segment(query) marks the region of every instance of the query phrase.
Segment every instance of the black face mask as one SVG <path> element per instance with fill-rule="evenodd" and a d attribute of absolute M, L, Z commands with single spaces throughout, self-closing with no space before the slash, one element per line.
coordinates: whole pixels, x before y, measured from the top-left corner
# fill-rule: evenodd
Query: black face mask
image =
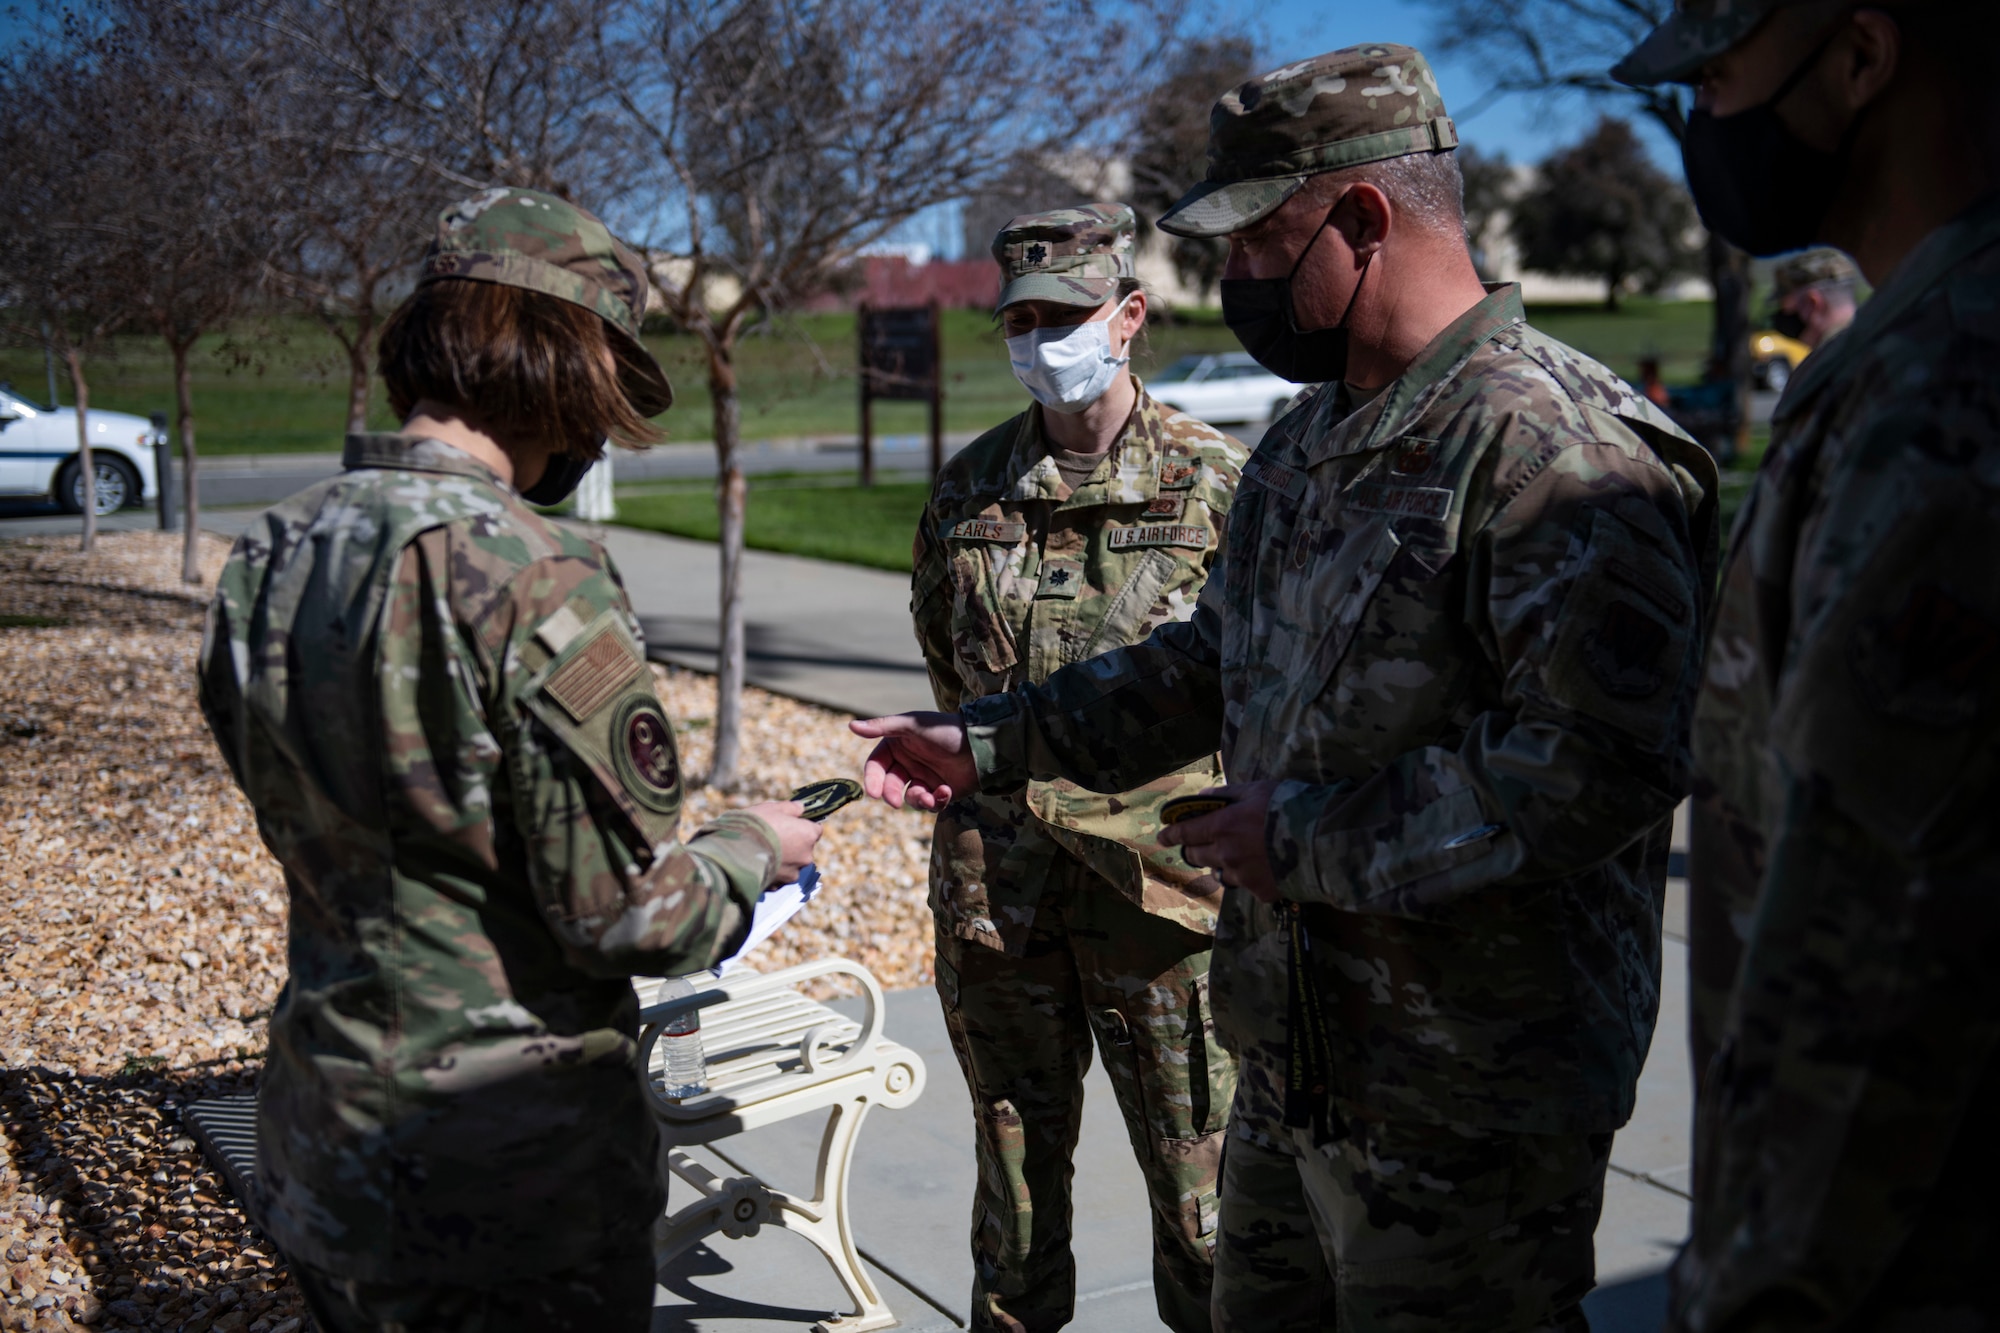
<path fill-rule="evenodd" d="M 1272 374 L 1295 383 L 1317 383 L 1341 380 L 1345 377 L 1349 339 L 1346 324 L 1373 256 L 1367 260 L 1349 302 L 1339 321 L 1333 327 L 1306 331 L 1298 330 L 1291 297 L 1291 284 L 1301 264 L 1330 222 L 1333 210 L 1329 209 L 1319 228 L 1285 277 L 1265 279 L 1223 279 L 1220 284 L 1223 320 L 1248 353 Z"/>
<path fill-rule="evenodd" d="M 556 505 L 571 495 L 596 460 L 582 458 L 566 453 L 550 454 L 541 476 L 534 485 L 521 491 L 521 496 L 531 504 L 544 507 Z"/>
<path fill-rule="evenodd" d="M 1764 104 L 1721 118 L 1699 107 L 1690 113 L 1682 144 L 1684 164 L 1692 195 L 1704 224 L 1717 235 L 1755 256 L 1770 256 L 1813 244 L 1840 188 L 1858 116 L 1834 152 L 1824 152 L 1804 142 L 1779 118 L 1776 109 L 1819 61 L 1831 40 L 1829 35 Z"/>
<path fill-rule="evenodd" d="M 1806 330 L 1806 321 L 1803 316 L 1787 309 L 1781 309 L 1772 314 L 1769 321 L 1770 327 L 1781 336 L 1796 341 L 1801 339 Z"/>

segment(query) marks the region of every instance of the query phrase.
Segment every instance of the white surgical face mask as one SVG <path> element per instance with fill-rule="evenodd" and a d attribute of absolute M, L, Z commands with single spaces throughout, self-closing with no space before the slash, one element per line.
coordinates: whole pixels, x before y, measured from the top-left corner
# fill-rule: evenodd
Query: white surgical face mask
<path fill-rule="evenodd" d="M 1037 328 L 1006 340 L 1013 373 L 1030 394 L 1046 408 L 1068 414 L 1081 413 L 1108 390 L 1128 361 L 1130 356 L 1113 353 L 1109 320 L 1125 306 L 1123 301 L 1114 303 L 1105 318 L 1093 318 L 1077 325 Z"/>

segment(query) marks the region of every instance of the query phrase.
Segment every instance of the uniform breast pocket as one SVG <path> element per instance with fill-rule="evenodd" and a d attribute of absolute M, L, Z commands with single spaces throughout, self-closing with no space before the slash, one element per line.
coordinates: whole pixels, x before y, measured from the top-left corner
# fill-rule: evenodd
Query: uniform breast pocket
<path fill-rule="evenodd" d="M 1299 681 L 1313 683 L 1310 694 L 1323 690 L 1351 646 L 1365 611 L 1403 543 L 1385 519 L 1361 527 L 1338 531 L 1337 547 L 1325 539 L 1300 538 L 1310 553 L 1286 582 L 1288 595 L 1280 600 L 1281 616 L 1288 633 L 1283 637 L 1292 657 L 1286 673 Z"/>
<path fill-rule="evenodd" d="M 1020 617 L 1013 614 L 1010 586 L 1020 573 L 1022 549 L 993 542 L 954 542 L 950 558 L 952 601 L 951 630 L 954 654 L 962 664 L 988 677 L 1004 674 L 1018 662 L 1015 632 Z M 983 688 L 993 682 L 977 681 Z"/>

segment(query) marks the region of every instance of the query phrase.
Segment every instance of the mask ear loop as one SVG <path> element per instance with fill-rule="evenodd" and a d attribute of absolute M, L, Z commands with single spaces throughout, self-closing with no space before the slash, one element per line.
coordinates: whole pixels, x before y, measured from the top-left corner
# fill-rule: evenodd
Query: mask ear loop
<path fill-rule="evenodd" d="M 1334 325 L 1311 330 L 1301 330 L 1297 324 L 1292 297 L 1292 285 L 1304 260 L 1327 229 L 1334 213 L 1347 196 L 1345 191 L 1324 214 L 1311 240 L 1301 252 L 1287 276 L 1285 290 L 1285 313 L 1289 331 L 1296 337 L 1339 329 L 1345 326 L 1359 295 L 1374 257 L 1372 252 L 1364 262 L 1364 267 L 1342 315 Z"/>

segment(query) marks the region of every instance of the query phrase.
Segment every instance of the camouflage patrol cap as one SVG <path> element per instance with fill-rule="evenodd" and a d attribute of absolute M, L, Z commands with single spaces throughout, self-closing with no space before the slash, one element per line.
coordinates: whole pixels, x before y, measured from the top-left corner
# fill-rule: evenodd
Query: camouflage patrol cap
<path fill-rule="evenodd" d="M 1135 277 L 1136 219 L 1133 209 L 1121 203 L 1096 203 L 1015 217 L 997 234 L 990 248 L 1004 275 L 996 311 L 1022 300 L 1039 300 L 1095 308 L 1113 297 L 1119 279 Z"/>
<path fill-rule="evenodd" d="M 673 401 L 672 385 L 639 337 L 650 284 L 641 257 L 614 237 L 603 222 L 583 208 L 551 194 L 515 187 L 497 187 L 450 205 L 439 215 L 437 232 L 423 259 L 418 285 L 446 279 L 483 281 L 524 288 L 564 300 L 596 313 L 626 340 L 626 355 L 619 358 L 620 382 L 635 409 L 647 417 L 665 411 Z"/>
<path fill-rule="evenodd" d="M 1737 44 L 1774 11 L 1804 0 L 1676 0 L 1674 12 L 1611 70 L 1612 78 L 1635 87 L 1668 82 L 1693 82 L 1704 64 Z"/>
<path fill-rule="evenodd" d="M 1819 284 L 1836 283 L 1855 284 L 1859 278 L 1859 271 L 1853 260 L 1837 249 L 1822 247 L 1802 251 L 1779 258 L 1772 266 L 1773 300 L 1781 300 L 1793 293 Z"/>
<path fill-rule="evenodd" d="M 1181 198 L 1157 223 L 1162 230 L 1181 236 L 1213 237 L 1239 230 L 1268 215 L 1296 193 L 1312 174 L 1408 155 L 1453 149 L 1459 141 L 1426 58 L 1412 47 L 1378 43 L 1345 48 L 1272 70 L 1223 94 L 1211 109 L 1207 178 Z"/>

